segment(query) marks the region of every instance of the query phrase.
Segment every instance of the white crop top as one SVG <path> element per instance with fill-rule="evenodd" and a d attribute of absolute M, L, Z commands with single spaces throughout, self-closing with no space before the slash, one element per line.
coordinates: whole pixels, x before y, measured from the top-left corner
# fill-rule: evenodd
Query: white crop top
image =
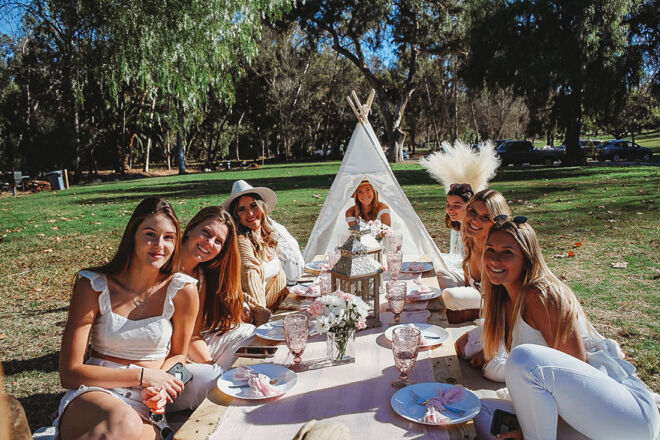
<path fill-rule="evenodd" d="M 164 359 L 169 352 L 173 328 L 170 320 L 174 313 L 174 305 L 172 300 L 179 290 L 189 283 L 197 284 L 196 279 L 181 273 L 175 273 L 169 283 L 161 315 L 137 320 L 133 320 L 117 314 L 112 311 L 111 300 L 106 275 L 84 270 L 78 273 L 78 278 L 84 277 L 90 280 L 91 286 L 95 291 L 100 292 L 98 299 L 99 303 L 100 313 L 93 324 L 91 332 L 91 348 L 97 353 L 124 359 L 135 360 L 153 360 Z"/>
<path fill-rule="evenodd" d="M 390 210 L 387 208 L 379 211 L 377 214 L 376 220 L 381 221 L 381 217 L 385 214 L 390 214 Z M 352 216 L 347 216 L 346 219 L 347 222 L 353 222 L 357 221 L 356 217 Z"/>
<path fill-rule="evenodd" d="M 278 275 L 282 266 L 279 258 L 276 254 L 270 261 L 263 261 L 262 265 L 264 277 L 264 284 L 272 278 Z"/>

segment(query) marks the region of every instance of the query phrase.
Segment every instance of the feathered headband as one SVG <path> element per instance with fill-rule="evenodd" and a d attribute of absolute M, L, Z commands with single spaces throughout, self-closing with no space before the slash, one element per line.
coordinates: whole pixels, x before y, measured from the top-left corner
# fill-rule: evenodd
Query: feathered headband
<path fill-rule="evenodd" d="M 492 142 L 481 143 L 477 151 L 460 140 L 455 140 L 453 147 L 447 140 L 441 144 L 444 151 L 434 153 L 419 161 L 420 165 L 426 169 L 430 176 L 443 185 L 447 193 L 451 185 L 466 183 L 470 185 L 474 193 L 487 188 L 488 181 L 494 177 L 501 161 L 495 152 L 495 148 Z"/>

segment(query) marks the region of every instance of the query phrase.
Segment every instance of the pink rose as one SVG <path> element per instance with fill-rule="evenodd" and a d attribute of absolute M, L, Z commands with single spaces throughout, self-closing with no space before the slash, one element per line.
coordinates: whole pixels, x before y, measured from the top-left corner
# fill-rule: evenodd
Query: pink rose
<path fill-rule="evenodd" d="M 356 328 L 359 330 L 365 329 L 367 327 L 365 318 L 360 318 L 356 323 Z"/>
<path fill-rule="evenodd" d="M 316 301 L 310 305 L 309 309 L 309 313 L 315 318 L 317 318 L 323 314 L 325 306 L 321 303 Z"/>

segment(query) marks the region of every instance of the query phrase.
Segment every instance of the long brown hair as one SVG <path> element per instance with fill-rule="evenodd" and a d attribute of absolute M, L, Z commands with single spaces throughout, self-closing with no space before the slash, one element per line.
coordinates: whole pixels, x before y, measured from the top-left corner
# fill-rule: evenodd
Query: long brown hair
<path fill-rule="evenodd" d="M 358 186 L 352 196 L 354 200 L 354 206 L 350 208 L 351 210 L 351 215 L 357 219 L 358 217 L 362 217 L 363 220 L 368 221 L 376 220 L 379 212 L 383 207 L 383 203 L 379 202 L 378 193 L 371 183 L 364 179 Z M 365 184 L 369 185 L 372 189 L 374 196 L 374 198 L 368 208 L 366 218 L 362 216 L 362 204 L 359 200 L 358 195 L 357 196 L 359 186 L 363 185 Z"/>
<path fill-rule="evenodd" d="M 164 214 L 170 219 L 175 227 L 176 233 L 175 241 L 176 245 L 170 259 L 160 268 L 160 272 L 169 275 L 178 270 L 180 262 L 180 246 L 177 245 L 180 241 L 180 226 L 179 221 L 172 206 L 167 200 L 157 197 L 148 197 L 141 201 L 135 209 L 132 214 L 125 229 L 117 251 L 111 260 L 107 263 L 103 265 L 86 269 L 91 271 L 106 274 L 116 274 L 121 272 L 130 266 L 134 255 L 135 245 L 135 236 L 138 229 L 142 222 L 148 217 L 159 214 Z"/>
<path fill-rule="evenodd" d="M 254 246 L 256 255 L 262 258 L 266 258 L 267 254 L 266 248 L 275 249 L 278 243 L 277 234 L 267 214 L 269 212 L 268 207 L 258 194 L 254 193 L 248 193 L 234 199 L 230 205 L 230 211 L 235 222 L 237 230 L 237 234 L 246 236 Z M 255 231 L 241 224 L 238 214 L 238 206 L 239 200 L 247 195 L 254 199 L 262 215 L 261 225 L 259 230 Z"/>
<path fill-rule="evenodd" d="M 241 267 L 240 257 L 237 244 L 236 227 L 230 214 L 220 206 L 210 206 L 202 209 L 189 221 L 183 233 L 182 245 L 186 243 L 190 232 L 198 225 L 210 219 L 217 220 L 226 226 L 228 230 L 227 236 L 218 255 L 213 259 L 198 265 L 204 274 L 204 278 L 206 282 L 205 292 L 199 292 L 204 295 L 204 308 L 202 315 L 203 329 L 215 331 L 225 332 L 237 326 L 241 321 L 242 306 Z"/>
<path fill-rule="evenodd" d="M 512 236 L 520 248 L 523 256 L 523 265 L 521 276 L 522 287 L 513 305 L 512 322 L 507 326 L 505 315 L 505 306 L 508 296 L 506 289 L 503 285 L 495 285 L 490 282 L 487 273 L 482 277 L 484 323 L 482 335 L 483 348 L 486 359 L 492 359 L 497 352 L 500 341 L 504 341 L 508 351 L 511 350 L 513 328 L 524 312 L 528 295 L 537 294 L 548 315 L 550 306 L 556 310 L 558 324 L 551 347 L 555 348 L 563 342 L 569 336 L 573 329 L 573 320 L 577 318 L 581 308 L 575 294 L 551 272 L 544 260 L 534 229 L 528 223 L 516 224 L 510 218 L 502 222 L 497 222 L 491 227 L 488 237 L 498 232 L 503 232 Z"/>
<path fill-rule="evenodd" d="M 474 202 L 482 202 L 488 211 L 491 219 L 499 215 L 510 215 L 511 211 L 506 200 L 502 194 L 494 190 L 486 189 L 476 193 L 468 202 L 466 205 L 466 217 L 467 215 L 467 211 Z M 462 231 L 462 235 L 465 247 L 465 256 L 462 265 L 466 285 L 468 285 L 469 276 L 468 265 L 475 246 L 474 240 Z M 482 256 L 476 256 L 479 258 Z"/>

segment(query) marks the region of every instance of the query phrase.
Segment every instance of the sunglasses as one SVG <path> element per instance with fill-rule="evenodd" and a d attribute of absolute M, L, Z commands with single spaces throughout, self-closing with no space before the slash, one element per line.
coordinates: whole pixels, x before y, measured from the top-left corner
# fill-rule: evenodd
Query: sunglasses
<path fill-rule="evenodd" d="M 517 226 L 524 224 L 528 221 L 528 218 L 524 216 L 519 215 L 519 216 L 512 217 L 508 215 L 502 214 L 503 215 L 494 216 L 493 221 L 500 224 L 506 222 L 507 220 L 511 220 L 514 224 L 519 225 Z"/>
<path fill-rule="evenodd" d="M 454 184 L 450 184 L 450 190 L 463 189 L 472 191 L 471 190 L 471 185 L 466 183 L 459 184 L 457 183 L 452 183 Z"/>

